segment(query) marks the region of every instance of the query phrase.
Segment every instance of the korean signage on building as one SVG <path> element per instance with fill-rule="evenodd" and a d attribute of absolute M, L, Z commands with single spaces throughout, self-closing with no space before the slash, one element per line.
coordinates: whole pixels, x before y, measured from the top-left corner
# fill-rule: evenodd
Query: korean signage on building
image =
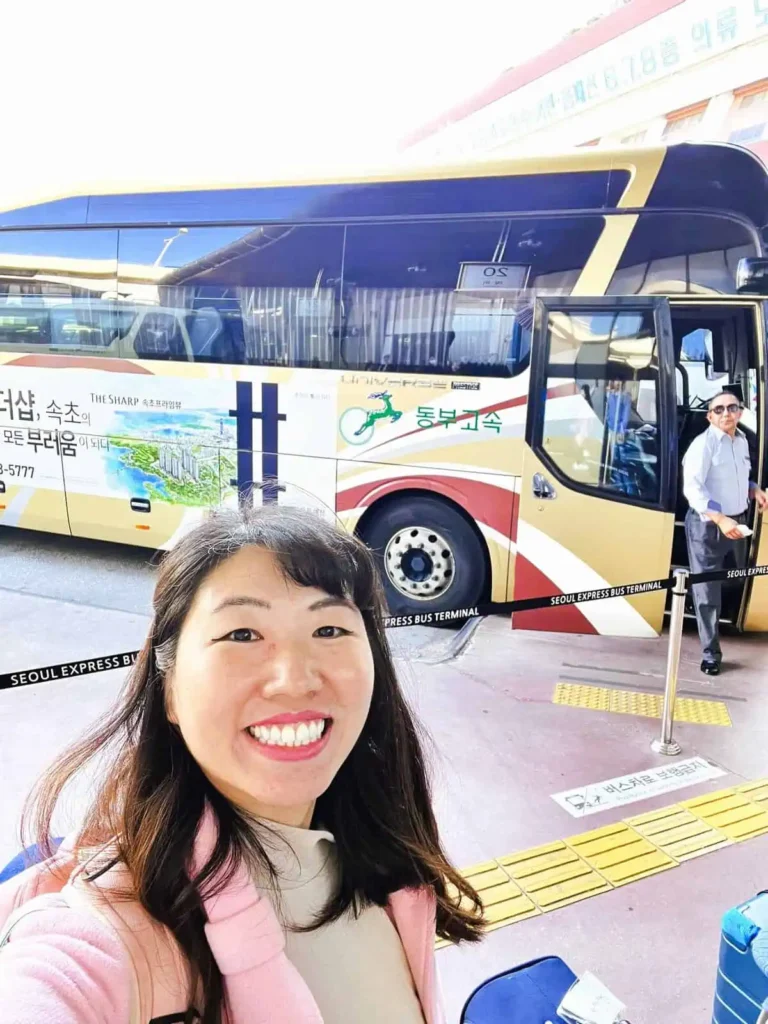
<path fill-rule="evenodd" d="M 436 155 L 466 155 L 492 149 L 528 135 L 612 99 L 741 45 L 768 36 L 768 0 L 689 0 L 682 4 L 524 86 L 422 143 Z"/>

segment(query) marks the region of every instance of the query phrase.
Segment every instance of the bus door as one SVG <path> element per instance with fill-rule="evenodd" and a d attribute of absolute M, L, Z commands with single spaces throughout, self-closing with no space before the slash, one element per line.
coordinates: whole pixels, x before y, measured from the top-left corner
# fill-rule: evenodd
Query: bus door
<path fill-rule="evenodd" d="M 749 443 L 752 479 L 765 488 L 765 337 L 762 301 L 748 298 L 682 297 L 671 300 L 672 327 L 676 357 L 676 378 L 679 427 L 679 452 L 682 457 L 696 436 L 707 429 L 707 409 L 710 399 L 724 389 L 736 395 L 744 408 L 739 426 Z M 721 620 L 743 629 L 761 631 L 768 629 L 768 577 L 748 581 L 733 579 L 725 581 L 722 588 Z M 749 564 L 761 565 L 768 562 L 768 534 L 758 510 L 752 504 L 748 524 L 755 532 L 749 542 Z M 672 558 L 673 566 L 689 566 L 683 522 L 688 506 L 678 479 L 676 526 Z M 694 613 L 689 601 L 689 615 Z"/>
<path fill-rule="evenodd" d="M 768 485 L 768 445 L 766 439 L 766 404 L 768 400 L 768 308 L 763 300 L 755 307 L 756 345 L 756 369 L 749 373 L 753 380 L 748 386 L 749 400 L 754 402 L 755 413 L 754 421 L 758 442 L 753 469 L 754 478 L 764 490 Z M 740 615 L 739 625 L 746 631 L 768 632 L 768 577 L 755 577 L 746 584 Z M 750 563 L 758 566 L 768 564 L 768 510 L 760 514 L 755 513 L 754 520 L 751 524 L 755 532 L 752 542 Z"/>
<path fill-rule="evenodd" d="M 518 505 L 514 599 L 569 594 L 664 578 L 669 575 L 674 523 L 677 465 L 677 439 L 673 343 L 668 302 L 658 298 L 579 298 L 538 299 L 536 303 L 525 449 Z M 666 592 L 659 591 L 581 603 L 565 601 L 541 610 L 513 613 L 513 628 L 652 637 L 661 632 Z"/>

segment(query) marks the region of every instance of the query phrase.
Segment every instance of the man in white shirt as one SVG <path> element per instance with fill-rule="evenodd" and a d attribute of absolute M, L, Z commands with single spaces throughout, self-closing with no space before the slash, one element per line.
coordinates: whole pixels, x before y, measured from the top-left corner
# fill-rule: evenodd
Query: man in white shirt
<path fill-rule="evenodd" d="M 755 500 L 760 511 L 768 507 L 768 497 L 750 478 L 750 454 L 746 435 L 736 428 L 743 412 L 738 399 L 730 392 L 721 392 L 709 401 L 707 418 L 711 426 L 691 443 L 683 459 L 683 492 L 689 504 L 685 527 L 691 570 L 693 574 L 721 570 L 728 554 L 733 553 L 737 568 L 746 564 L 747 544 L 740 527 L 745 524 L 750 497 Z M 722 585 L 720 580 L 692 585 L 702 656 L 701 671 L 709 675 L 719 675 L 722 656 L 718 633 Z"/>

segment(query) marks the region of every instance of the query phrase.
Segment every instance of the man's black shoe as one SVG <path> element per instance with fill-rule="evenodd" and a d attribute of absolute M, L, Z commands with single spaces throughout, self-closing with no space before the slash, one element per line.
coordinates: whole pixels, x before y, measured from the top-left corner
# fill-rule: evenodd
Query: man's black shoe
<path fill-rule="evenodd" d="M 705 659 L 701 661 L 700 669 L 702 673 L 712 676 L 719 675 L 721 668 L 719 662 L 711 659 Z"/>

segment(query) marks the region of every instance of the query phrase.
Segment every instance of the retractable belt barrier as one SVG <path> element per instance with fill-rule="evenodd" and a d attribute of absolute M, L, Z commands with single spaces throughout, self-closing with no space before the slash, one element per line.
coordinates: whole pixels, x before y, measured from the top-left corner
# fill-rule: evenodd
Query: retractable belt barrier
<path fill-rule="evenodd" d="M 593 601 L 633 596 L 671 589 L 674 584 L 673 576 L 659 579 L 579 592 L 535 597 L 509 602 L 486 603 L 481 605 L 436 612 L 427 612 L 385 617 L 383 621 L 385 628 L 395 628 L 436 625 L 451 622 L 464 622 L 472 618 L 580 604 Z M 24 671 L 0 674 L 0 690 L 18 688 L 29 685 L 87 675 L 132 666 L 138 655 L 138 650 L 52 665 Z M 726 579 L 744 579 L 768 575 L 768 564 L 744 569 L 731 569 L 688 575 L 688 585 Z"/>

